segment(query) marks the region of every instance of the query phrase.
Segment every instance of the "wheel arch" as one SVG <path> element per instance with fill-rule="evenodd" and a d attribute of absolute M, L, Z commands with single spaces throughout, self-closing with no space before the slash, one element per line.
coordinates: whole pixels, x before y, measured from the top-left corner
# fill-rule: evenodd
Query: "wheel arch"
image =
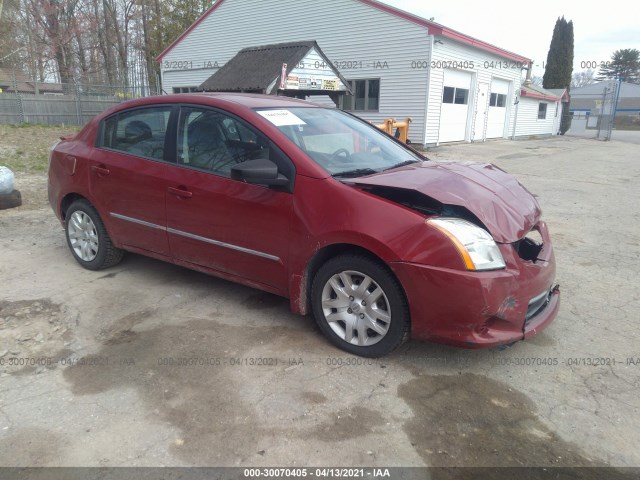
<path fill-rule="evenodd" d="M 80 200 L 85 200 L 93 206 L 93 203 L 86 197 L 78 193 L 74 192 L 65 195 L 62 199 L 59 206 L 60 210 L 60 217 L 64 222 L 66 219 L 66 213 L 68 209 L 75 201 Z"/>
<path fill-rule="evenodd" d="M 407 294 L 403 285 L 385 260 L 372 251 L 356 244 L 346 243 L 333 243 L 325 246 L 316 251 L 306 264 L 302 276 L 298 275 L 292 275 L 292 281 L 299 285 L 292 285 L 292 291 L 297 291 L 300 295 L 291 295 L 291 308 L 294 313 L 305 315 L 311 312 L 311 288 L 314 277 L 320 267 L 327 261 L 340 255 L 349 253 L 354 254 L 359 254 L 372 260 L 379 264 L 389 272 L 396 280 L 406 301 L 408 302 Z"/>
<path fill-rule="evenodd" d="M 63 223 L 66 221 L 66 214 L 68 209 L 75 201 L 82 200 L 86 201 L 96 212 L 99 216 L 104 226 L 114 245 L 119 248 L 123 248 L 120 242 L 112 233 L 112 226 L 108 218 L 105 219 L 92 200 L 86 195 L 76 192 L 70 192 L 62 197 L 59 207 L 60 211 L 60 215 L 59 217 Z"/>

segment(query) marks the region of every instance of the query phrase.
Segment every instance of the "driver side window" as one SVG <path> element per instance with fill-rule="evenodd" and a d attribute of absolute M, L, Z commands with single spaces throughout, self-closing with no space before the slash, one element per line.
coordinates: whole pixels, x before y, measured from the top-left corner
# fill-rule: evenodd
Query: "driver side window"
<path fill-rule="evenodd" d="M 178 164 L 210 172 L 221 176 L 230 177 L 231 169 L 234 165 L 251 159 L 264 158 L 270 158 L 269 142 L 262 136 L 255 133 L 236 119 L 219 111 L 211 109 L 195 107 L 183 107 L 181 111 L 178 129 L 177 144 L 177 154 Z"/>

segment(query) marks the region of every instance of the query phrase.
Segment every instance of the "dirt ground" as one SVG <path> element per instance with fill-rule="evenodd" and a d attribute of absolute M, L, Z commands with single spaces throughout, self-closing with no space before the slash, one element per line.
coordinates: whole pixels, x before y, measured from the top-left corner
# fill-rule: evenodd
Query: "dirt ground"
<path fill-rule="evenodd" d="M 94 273 L 80 268 L 69 254 L 61 227 L 46 202 L 46 177 L 32 168 L 17 172 L 17 185 L 26 201 L 22 207 L 0 212 L 0 466 L 9 466 L 477 466 L 640 466 L 640 340 L 638 334 L 640 243 L 640 166 L 637 144 L 562 138 L 440 147 L 428 153 L 431 158 L 490 161 L 511 172 L 539 198 L 555 244 L 563 303 L 557 320 L 541 335 L 506 349 L 470 351 L 411 341 L 385 359 L 371 360 L 349 356 L 327 344 L 310 317 L 292 316 L 284 299 L 134 254 L 112 269 Z M 17 146 L 36 141 L 26 128 L 22 137 L 0 136 L 0 152 L 15 151 Z M 35 135 L 43 145 L 60 133 L 49 131 Z"/>

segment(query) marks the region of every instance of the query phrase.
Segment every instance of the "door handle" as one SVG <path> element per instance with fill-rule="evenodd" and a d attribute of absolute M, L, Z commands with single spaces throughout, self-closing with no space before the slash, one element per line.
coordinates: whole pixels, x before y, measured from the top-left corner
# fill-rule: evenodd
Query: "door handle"
<path fill-rule="evenodd" d="M 168 187 L 168 192 L 179 197 L 184 198 L 191 198 L 193 195 L 191 191 L 187 191 L 185 187 L 178 188 L 172 187 Z"/>
<path fill-rule="evenodd" d="M 98 174 L 100 176 L 105 176 L 110 174 L 110 170 L 106 168 L 103 166 L 92 166 L 92 170 Z"/>

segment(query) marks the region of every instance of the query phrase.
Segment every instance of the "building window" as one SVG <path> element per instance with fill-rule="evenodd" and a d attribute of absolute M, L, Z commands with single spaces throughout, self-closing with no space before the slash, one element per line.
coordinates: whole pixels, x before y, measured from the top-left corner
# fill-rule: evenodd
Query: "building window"
<path fill-rule="evenodd" d="M 449 87 L 445 86 L 443 90 L 443 103 L 464 105 L 468 104 L 468 95 L 469 91 L 468 89 Z"/>
<path fill-rule="evenodd" d="M 504 108 L 506 103 L 506 95 L 504 94 L 491 93 L 490 98 L 490 106 Z"/>
<path fill-rule="evenodd" d="M 547 108 L 547 104 L 545 103 L 539 103 L 538 115 L 538 119 L 546 119 Z"/>
<path fill-rule="evenodd" d="M 455 88 L 451 87 L 446 87 L 445 85 L 443 93 L 443 103 L 453 103 Z"/>
<path fill-rule="evenodd" d="M 555 113 L 555 117 L 559 116 L 558 115 L 559 106 L 559 102 L 556 102 Z"/>
<path fill-rule="evenodd" d="M 378 111 L 379 107 L 380 87 L 380 79 L 367 79 L 365 80 L 353 80 L 347 82 L 352 90 L 353 95 L 342 95 L 340 102 L 340 108 L 349 111 Z"/>
<path fill-rule="evenodd" d="M 173 87 L 173 93 L 190 93 L 199 91 L 198 87 Z"/>

